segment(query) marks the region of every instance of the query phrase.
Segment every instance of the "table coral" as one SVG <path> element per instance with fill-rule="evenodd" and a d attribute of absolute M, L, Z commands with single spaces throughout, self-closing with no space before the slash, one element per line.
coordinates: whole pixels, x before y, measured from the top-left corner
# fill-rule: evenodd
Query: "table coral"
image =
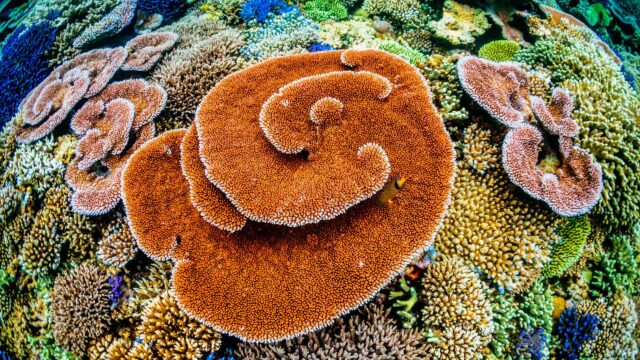
<path fill-rule="evenodd" d="M 475 38 L 485 33 L 491 26 L 487 19 L 488 15 L 482 10 L 477 8 L 473 8 L 465 4 L 462 4 L 452 0 L 446 0 L 444 3 L 443 14 L 441 19 L 437 21 L 433 20 L 428 25 L 433 32 L 434 36 L 440 39 L 445 40 L 454 46 L 466 46 L 471 45 L 475 42 Z"/>
<path fill-rule="evenodd" d="M 362 144 L 374 142 L 379 146 L 369 146 L 363 155 L 372 161 L 383 160 L 381 149 L 386 152 L 394 174 L 401 173 L 409 180 L 392 206 L 380 206 L 372 199 L 348 209 L 346 214 L 330 221 L 294 228 L 248 222 L 241 231 L 229 234 L 208 224 L 191 204 L 188 184 L 180 168 L 180 146 L 186 131 L 169 131 L 144 145 L 129 162 L 123 176 L 124 201 L 132 231 L 146 254 L 156 259 L 171 258 L 177 261 L 173 282 L 178 302 L 188 313 L 220 330 L 242 338 L 260 341 L 281 339 L 322 327 L 338 315 L 361 304 L 418 252 L 427 246 L 446 206 L 453 168 L 453 150 L 443 125 L 429 101 L 428 92 L 418 72 L 402 59 L 380 51 L 323 52 L 273 59 L 233 74 L 218 84 L 200 105 L 196 120 L 199 143 L 199 154 L 208 176 L 235 198 L 253 202 L 246 189 L 229 179 L 237 178 L 237 173 L 250 171 L 256 182 L 240 181 L 259 192 L 258 184 L 272 188 L 274 181 L 263 174 L 274 172 L 266 167 L 296 166 L 301 172 L 312 157 L 319 171 L 330 172 L 330 168 L 321 166 L 329 154 L 355 158 Z M 292 121 L 307 140 L 309 111 L 316 101 L 327 96 L 341 98 L 346 114 L 330 110 L 328 119 L 311 123 L 323 140 L 309 149 L 309 156 L 282 155 L 274 145 L 297 148 L 295 134 L 290 132 L 276 121 L 266 127 L 274 136 L 270 142 L 257 121 L 263 105 L 274 93 L 276 97 L 286 96 L 292 109 L 300 109 Z M 331 80 L 360 73 L 364 82 L 375 81 L 375 93 L 387 99 L 383 102 L 366 94 L 360 95 L 367 105 L 351 109 L 350 95 L 356 90 L 341 81 Z M 286 85 L 317 80 L 318 87 L 307 87 L 299 94 Z M 293 177 L 278 185 L 292 194 L 305 190 L 289 187 L 297 181 Z M 372 123 L 367 121 L 380 116 L 362 116 L 372 111 L 396 120 Z M 246 293 L 242 284 L 248 281 L 261 291 Z M 262 218 L 272 222 L 284 220 L 277 212 Z M 253 93 L 238 106 L 236 94 Z M 209 269 L 211 255 L 217 258 L 215 272 Z M 338 133 L 350 134 L 344 141 L 334 142 Z M 252 256 L 252 261 L 237 260 L 243 256 Z M 269 199 L 259 199 L 269 209 Z M 234 306 L 234 298 L 246 305 Z M 247 308 L 247 302 L 262 305 Z M 291 111 L 286 107 L 273 114 Z M 329 150 L 333 147 L 341 148 L 338 153 Z M 402 78 L 402 86 L 392 83 Z M 287 102 L 272 102 L 279 107 Z M 332 199 L 334 206 L 344 206 Z M 299 100 L 297 95 L 309 94 Z M 224 122 L 215 119 L 223 115 Z M 399 126 L 407 129 L 397 132 Z"/>
<path fill-rule="evenodd" d="M 276 358 L 284 360 L 295 360 L 300 358 L 301 354 L 305 359 L 314 360 L 329 360 L 339 358 L 349 359 L 354 358 L 378 359 L 383 360 L 425 358 L 427 354 L 423 337 L 419 332 L 413 329 L 399 329 L 397 324 L 391 316 L 390 309 L 374 304 L 369 304 L 352 315 L 348 320 L 338 319 L 335 324 L 330 327 L 311 334 L 272 344 L 263 344 L 241 343 L 236 354 L 240 358 L 248 360 L 255 360 L 269 358 Z"/>
<path fill-rule="evenodd" d="M 110 322 L 109 303 L 110 287 L 107 281 L 108 276 L 100 269 L 91 265 L 82 265 L 58 277 L 55 282 L 53 304 L 51 309 L 54 335 L 57 342 L 66 348 L 82 354 L 86 349 L 89 340 L 96 338 L 106 331 Z"/>
<path fill-rule="evenodd" d="M 121 68 L 122 70 L 149 71 L 160 59 L 164 53 L 168 51 L 174 46 L 178 39 L 178 35 L 170 32 L 155 32 L 153 33 L 139 35 L 126 43 L 125 48 L 129 54 Z"/>
<path fill-rule="evenodd" d="M 124 0 L 107 14 L 97 22 L 84 29 L 82 33 L 73 41 L 73 47 L 78 48 L 83 48 L 89 44 L 118 33 L 130 24 L 135 15 L 138 0 Z"/>

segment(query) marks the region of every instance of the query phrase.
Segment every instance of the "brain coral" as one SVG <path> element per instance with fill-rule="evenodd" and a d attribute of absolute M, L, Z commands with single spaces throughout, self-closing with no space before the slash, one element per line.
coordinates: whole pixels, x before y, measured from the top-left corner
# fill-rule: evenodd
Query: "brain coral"
<path fill-rule="evenodd" d="M 153 258 L 176 260 L 172 282 L 178 304 L 189 314 L 219 330 L 247 340 L 266 341 L 287 338 L 327 325 L 332 319 L 362 304 L 404 267 L 413 257 L 429 245 L 447 206 L 453 171 L 453 149 L 443 124 L 431 104 L 428 90 L 417 70 L 400 58 L 377 50 L 350 50 L 304 54 L 272 59 L 233 74 L 219 83 L 203 100 L 195 117 L 199 151 L 180 149 L 189 140 L 184 129 L 167 132 L 141 147 L 128 162 L 122 178 L 123 197 L 132 231 L 143 251 Z M 268 223 L 247 222 L 242 229 L 231 234 L 208 223 L 191 203 L 189 183 L 182 175 L 181 160 L 201 161 L 206 178 L 218 187 L 240 212 Z M 408 180 L 392 205 L 378 205 L 373 195 L 387 179 L 400 174 Z M 232 212 L 224 211 L 210 215 L 223 219 Z M 283 201 L 281 210 L 273 207 L 275 201 Z M 307 225 L 292 227 L 274 224 Z"/>

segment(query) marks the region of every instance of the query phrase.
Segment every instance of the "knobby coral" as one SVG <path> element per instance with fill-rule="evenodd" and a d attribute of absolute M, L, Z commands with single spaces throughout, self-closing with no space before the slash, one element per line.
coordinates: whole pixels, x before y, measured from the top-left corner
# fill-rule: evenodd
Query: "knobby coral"
<path fill-rule="evenodd" d="M 120 175 L 129 156 L 146 141 L 153 137 L 155 133 L 154 119 L 164 108 L 167 97 L 166 92 L 158 85 L 149 85 L 145 80 L 137 79 L 112 83 L 99 94 L 88 101 L 77 112 L 72 119 L 71 128 L 82 137 L 78 142 L 75 151 L 76 156 L 69 165 L 65 177 L 67 182 L 74 190 L 72 205 L 76 212 L 87 215 L 100 215 L 112 210 L 120 200 Z M 95 168 L 98 162 L 107 169 Z"/>
<path fill-rule="evenodd" d="M 172 280 L 178 303 L 190 314 L 217 329 L 248 340 L 261 341 L 286 338 L 318 328 L 365 301 L 396 274 L 417 253 L 428 246 L 446 208 L 453 170 L 453 148 L 443 125 L 432 106 L 424 80 L 415 69 L 399 57 L 376 50 L 358 51 L 350 50 L 297 55 L 269 60 L 230 75 L 213 89 L 201 103 L 196 118 L 197 151 L 186 149 L 189 138 L 185 130 L 169 131 L 142 146 L 128 162 L 122 178 L 124 201 L 132 231 L 144 253 L 156 259 L 173 258 L 177 263 Z M 201 161 L 205 175 L 234 206 L 209 216 L 225 220 L 239 211 L 249 218 L 271 223 L 248 222 L 232 235 L 208 223 L 191 203 L 189 182 L 182 176 L 181 161 Z M 391 177 L 401 173 L 408 181 L 391 205 L 378 205 L 373 195 Z M 276 201 L 283 201 L 281 211 L 273 207 Z M 314 191 L 304 185 L 313 180 Z M 274 224 L 308 225 L 292 227 Z"/>
<path fill-rule="evenodd" d="M 82 265 L 56 278 L 54 289 L 54 296 L 51 311 L 54 335 L 57 342 L 66 348 L 81 354 L 85 351 L 88 341 L 102 335 L 107 329 L 110 322 L 110 306 L 109 302 L 110 286 L 107 281 L 108 275 L 94 265 Z"/>

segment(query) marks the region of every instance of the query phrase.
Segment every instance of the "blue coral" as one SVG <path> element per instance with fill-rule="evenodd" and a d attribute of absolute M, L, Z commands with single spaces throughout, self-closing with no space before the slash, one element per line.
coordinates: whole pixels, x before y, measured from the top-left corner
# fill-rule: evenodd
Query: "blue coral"
<path fill-rule="evenodd" d="M 335 50 L 335 48 L 328 44 L 321 42 L 317 42 L 313 44 L 308 48 L 309 53 L 310 52 L 321 52 L 326 51 Z"/>
<path fill-rule="evenodd" d="M 14 116 L 22 99 L 49 74 L 48 64 L 45 53 L 52 48 L 58 30 L 47 20 L 26 28 L 24 24 L 17 28 L 13 34 L 8 38 L 0 59 L 0 105 L 0 128 Z"/>
<path fill-rule="evenodd" d="M 123 283 L 123 277 L 118 275 L 114 275 L 108 279 L 108 282 L 111 286 L 111 293 L 109 297 L 112 307 L 115 307 L 124 293 L 124 291 L 122 287 Z"/>
<path fill-rule="evenodd" d="M 523 329 L 520 334 L 519 340 L 515 347 L 515 351 L 519 358 L 526 359 L 542 360 L 546 355 L 546 349 L 547 337 L 544 328 L 539 328 L 537 329 Z"/>
<path fill-rule="evenodd" d="M 246 22 L 256 21 L 260 23 L 264 23 L 270 13 L 278 15 L 291 11 L 295 7 L 288 5 L 281 0 L 248 0 L 243 6 L 240 12 L 241 19 Z"/>
<path fill-rule="evenodd" d="M 562 358 L 570 360 L 579 360 L 581 350 L 586 342 L 591 341 L 596 339 L 599 329 L 598 327 L 601 321 L 595 314 L 579 314 L 575 308 L 567 308 L 561 314 L 558 320 L 558 336 L 561 342 L 561 347 L 558 351 Z"/>
<path fill-rule="evenodd" d="M 149 15 L 154 14 L 158 14 L 162 15 L 164 20 L 170 20 L 174 18 L 181 13 L 185 8 L 186 0 L 138 0 L 137 9 L 142 12 Z"/>

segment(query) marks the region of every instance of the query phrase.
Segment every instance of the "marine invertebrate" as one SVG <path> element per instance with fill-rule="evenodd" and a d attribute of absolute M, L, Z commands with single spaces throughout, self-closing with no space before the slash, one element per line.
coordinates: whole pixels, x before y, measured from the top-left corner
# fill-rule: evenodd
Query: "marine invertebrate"
<path fill-rule="evenodd" d="M 520 50 L 520 46 L 517 42 L 510 40 L 496 40 L 483 45 L 478 52 L 478 56 L 485 59 L 495 62 L 500 62 L 511 61 L 515 53 Z"/>
<path fill-rule="evenodd" d="M 391 1 L 379 0 L 364 0 L 362 8 L 366 13 L 373 15 L 379 15 L 391 21 L 396 24 L 409 27 L 419 27 L 426 22 L 427 16 L 422 9 L 420 3 L 415 0 L 395 0 Z"/>
<path fill-rule="evenodd" d="M 549 103 L 545 104 L 542 98 L 535 96 L 531 96 L 531 107 L 536 117 L 548 132 L 553 135 L 573 138 L 577 135 L 579 130 L 578 125 L 571 117 L 571 113 L 573 109 L 573 100 L 567 90 L 560 87 L 554 89 Z"/>
<path fill-rule="evenodd" d="M 192 122 L 198 104 L 208 91 L 213 87 L 225 76 L 239 69 L 238 61 L 240 48 L 245 44 L 240 33 L 234 30 L 221 30 L 219 26 L 195 38 L 201 39 L 198 42 L 185 46 L 178 43 L 177 48 L 162 60 L 150 75 L 150 80 L 162 86 L 167 92 L 167 104 L 162 116 L 156 121 L 160 131 L 175 128 L 183 127 Z"/>
<path fill-rule="evenodd" d="M 242 359 L 253 360 L 268 358 L 277 358 L 285 360 L 291 360 L 298 359 L 301 355 L 308 359 L 325 360 L 356 357 L 372 358 L 384 360 L 412 358 L 423 358 L 427 355 L 423 338 L 416 329 L 400 329 L 391 316 L 389 309 L 379 305 L 369 304 L 355 313 L 346 320 L 342 318 L 337 319 L 335 324 L 326 329 L 317 332 L 272 344 L 240 343 L 235 355 Z"/>
<path fill-rule="evenodd" d="M 142 345 L 148 345 L 150 350 L 156 357 L 164 359 L 173 358 L 195 359 L 202 358 L 206 353 L 217 351 L 220 346 L 220 334 L 203 324 L 191 318 L 179 308 L 173 295 L 169 292 L 165 292 L 154 299 L 146 307 L 142 316 L 142 322 L 137 330 L 142 340 Z"/>
<path fill-rule="evenodd" d="M 20 105 L 19 109 L 23 117 L 24 125 L 18 129 L 16 137 L 21 142 L 31 142 L 40 139 L 48 134 L 65 119 L 73 108 L 81 99 L 90 97 L 100 92 L 124 62 L 128 53 L 122 48 L 92 50 L 82 54 L 60 65 L 34 89 L 30 92 Z"/>
<path fill-rule="evenodd" d="M 57 342 L 67 349 L 81 354 L 85 351 L 89 340 L 96 338 L 106 331 L 110 322 L 110 305 L 109 301 L 110 287 L 107 281 L 108 276 L 101 270 L 94 266 L 84 264 L 56 278 L 54 289 L 54 294 L 51 310 L 54 336 Z"/>
<path fill-rule="evenodd" d="M 515 348 L 515 354 L 521 358 L 539 360 L 543 360 L 547 354 L 546 349 L 547 337 L 543 328 L 539 328 L 537 329 L 522 329 L 521 331 L 519 340 Z"/>
<path fill-rule="evenodd" d="M 109 225 L 105 227 L 98 245 L 97 257 L 104 263 L 111 266 L 122 267 L 126 265 L 137 253 L 137 246 L 125 219 L 121 216 L 117 216 Z"/>
<path fill-rule="evenodd" d="M 591 232 L 591 224 L 587 216 L 585 216 L 566 219 L 556 230 L 556 231 L 562 242 L 553 245 L 550 257 L 550 261 L 546 264 L 543 270 L 543 275 L 548 278 L 561 275 L 568 269 L 576 263 L 581 256 L 588 238 Z"/>
<path fill-rule="evenodd" d="M 472 360 L 477 359 L 482 345 L 482 340 L 477 332 L 458 326 L 453 326 L 445 329 L 439 335 L 427 334 L 428 343 L 426 350 L 427 358 L 439 360 L 451 359 Z"/>
<path fill-rule="evenodd" d="M 127 307 L 134 318 L 140 318 L 144 310 L 150 302 L 161 294 L 171 289 L 170 279 L 173 266 L 172 262 L 153 262 L 145 272 L 145 276 L 134 281 L 131 290 L 131 294 L 127 303 Z"/>
<path fill-rule="evenodd" d="M 65 177 L 66 181 L 74 190 L 72 205 L 76 212 L 87 215 L 97 215 L 106 213 L 115 207 L 120 200 L 120 174 L 128 157 L 143 143 L 154 135 L 155 129 L 152 121 L 165 107 L 167 95 L 163 88 L 158 85 L 149 85 L 145 80 L 137 79 L 112 83 L 99 94 L 90 99 L 76 112 L 70 126 L 77 134 L 82 136 L 75 149 L 76 156 L 69 165 Z M 97 171 L 91 167 L 98 161 L 108 169 L 107 174 Z"/>
<path fill-rule="evenodd" d="M 182 12 L 184 11 L 186 6 L 189 2 L 185 0 L 138 0 L 137 5 L 137 9 L 143 13 L 148 14 L 157 14 L 161 15 L 164 19 L 168 20 L 172 20 Z"/>
<path fill-rule="evenodd" d="M 558 320 L 558 333 L 561 343 L 560 354 L 570 360 L 577 360 L 585 343 L 596 339 L 599 331 L 599 326 L 601 321 L 599 317 L 591 313 L 579 313 L 576 308 L 572 307 L 563 311 Z"/>
<path fill-rule="evenodd" d="M 2 56 L 0 60 L 0 71 L 3 75 L 0 81 L 0 130 L 14 116 L 22 99 L 39 83 L 48 75 L 48 67 L 45 54 L 52 46 L 58 30 L 50 22 L 46 20 L 29 27 L 22 25 L 15 30 L 7 39 L 2 49 Z"/>
<path fill-rule="evenodd" d="M 509 127 L 517 127 L 523 124 L 530 113 L 528 97 L 528 79 L 525 71 L 516 65 L 509 63 L 496 63 L 476 57 L 464 57 L 457 62 L 458 75 L 463 88 L 472 98 L 496 120 Z"/>
<path fill-rule="evenodd" d="M 240 17 L 244 22 L 256 21 L 260 23 L 264 23 L 270 13 L 280 15 L 294 9 L 294 7 L 288 5 L 281 0 L 250 0 L 245 2 L 240 12 Z"/>
<path fill-rule="evenodd" d="M 433 55 L 428 58 L 426 62 L 416 64 L 429 83 L 429 86 L 434 97 L 434 102 L 440 114 L 445 122 L 459 121 L 467 119 L 469 115 L 467 111 L 461 104 L 461 100 L 463 96 L 463 90 L 457 76 L 456 65 L 458 58 L 457 56 L 451 56 Z"/>
<path fill-rule="evenodd" d="M 475 37 L 484 34 L 487 29 L 491 26 L 488 21 L 488 14 L 482 10 L 477 8 L 473 8 L 468 5 L 451 0 L 446 0 L 444 3 L 443 14 L 441 19 L 437 21 L 433 20 L 428 23 L 429 28 L 435 37 L 446 41 L 455 46 L 463 46 L 472 45 L 475 41 Z"/>
<path fill-rule="evenodd" d="M 385 41 L 380 44 L 378 48 L 392 53 L 401 57 L 408 61 L 414 65 L 420 62 L 425 62 L 427 58 L 423 54 L 416 50 L 409 47 L 403 45 L 395 41 Z"/>
<path fill-rule="evenodd" d="M 510 130 L 503 141 L 503 165 L 512 181 L 535 199 L 543 200 L 558 214 L 566 216 L 574 216 L 583 214 L 591 210 L 599 201 L 602 190 L 602 171 L 599 165 L 593 161 L 592 157 L 583 150 L 573 145 L 569 137 L 561 137 L 559 141 L 560 165 L 556 169 L 541 168 L 543 164 L 538 165 L 539 147 L 543 140 L 543 135 L 537 128 L 531 125 L 524 125 L 518 128 Z"/>
<path fill-rule="evenodd" d="M 125 48 L 129 54 L 120 69 L 124 70 L 147 71 L 151 69 L 157 62 L 161 58 L 163 53 L 171 49 L 175 44 L 178 39 L 178 35 L 171 32 L 154 32 L 137 36 L 126 43 Z"/>
<path fill-rule="evenodd" d="M 589 291 L 594 296 L 609 296 L 621 291 L 630 292 L 634 291 L 635 282 L 638 276 L 638 266 L 634 249 L 633 241 L 629 236 L 621 234 L 613 234 L 608 236 L 606 250 L 599 253 L 596 259 Z"/>
<path fill-rule="evenodd" d="M 339 0 L 309 0 L 304 5 L 304 13 L 316 22 L 321 22 L 329 20 L 345 20 L 348 16 L 348 11 L 344 4 Z"/>
<path fill-rule="evenodd" d="M 123 0 L 120 4 L 111 10 L 110 12 L 97 22 L 86 28 L 83 31 L 73 42 L 73 46 L 76 48 L 82 48 L 89 44 L 118 33 L 131 23 L 136 13 L 136 9 L 138 0 Z"/>
<path fill-rule="evenodd" d="M 369 50 L 305 54 L 269 60 L 231 75 L 217 85 L 201 103 L 195 120 L 200 151 L 187 156 L 200 158 L 208 176 L 240 212 L 253 213 L 265 222 L 296 225 L 318 221 L 326 216 L 316 210 L 327 208 L 326 219 L 335 216 L 335 209 L 345 209 L 347 213 L 329 221 L 291 228 L 249 221 L 240 231 L 230 234 L 211 225 L 202 218 L 190 201 L 188 181 L 182 177 L 180 147 L 186 131 L 169 131 L 144 145 L 129 161 L 123 176 L 123 197 L 132 231 L 145 253 L 153 258 L 177 260 L 173 283 L 178 303 L 192 315 L 216 328 L 242 338 L 261 341 L 280 339 L 317 329 L 338 315 L 358 306 L 385 283 L 417 253 L 429 245 L 428 235 L 433 233 L 446 206 L 453 168 L 453 150 L 443 125 L 429 102 L 428 92 L 418 72 L 402 59 L 381 51 Z M 315 180 L 316 186 L 324 188 L 316 198 L 333 205 L 307 203 L 302 197 L 293 197 L 302 213 L 289 206 L 282 209 L 292 214 L 273 212 L 271 200 L 247 197 L 247 190 L 235 182 L 240 173 L 250 172 L 259 185 L 271 189 L 273 169 L 295 165 L 300 173 L 279 190 L 291 195 L 309 193 L 304 189 L 295 189 L 290 186 L 311 176 L 328 179 L 332 172 L 329 158 L 338 154 L 337 147 L 347 163 L 362 166 L 367 176 L 358 175 L 364 186 L 373 187 L 388 174 L 385 163 L 391 164 L 392 174 L 401 173 L 410 180 L 392 207 L 376 205 L 375 199 L 354 198 L 361 204 L 351 207 L 351 199 L 340 194 L 330 197 L 330 187 Z M 393 130 L 401 123 L 412 128 L 420 124 L 414 138 Z M 375 117 L 363 115 L 372 111 L 396 120 L 392 122 L 369 122 Z M 253 95 L 240 107 L 235 96 L 250 90 Z M 246 293 L 241 284 L 249 280 L 262 291 Z M 228 301 L 233 298 L 262 306 L 236 307 Z M 308 148 L 308 155 L 283 155 L 278 149 L 293 151 Z M 283 121 L 285 113 L 300 132 L 290 132 Z M 214 272 L 209 269 L 211 255 L 220 260 Z M 402 87 L 393 84 L 393 74 L 402 74 Z M 308 135 L 316 130 L 323 136 L 321 144 Z M 313 176 L 303 168 L 310 165 L 320 166 Z M 363 100 L 368 105 L 354 107 L 351 98 Z M 260 254 L 249 262 L 240 259 L 251 254 Z M 337 130 L 343 134 L 338 141 L 331 132 Z M 244 269 L 240 274 L 231 269 L 241 265 Z M 226 125 L 216 119 L 219 115 L 226 119 Z M 282 107 L 286 98 L 292 108 Z M 367 188 L 360 194 L 374 195 Z M 156 218 L 150 228 L 149 215 Z M 234 276 L 225 275 L 226 271 L 234 271 Z M 360 238 L 359 229 L 368 235 Z M 258 187 L 252 186 L 255 191 L 266 192 Z M 348 132 L 340 131 L 348 123 Z M 386 63 L 383 68 L 372 64 Z M 357 87 L 367 85 L 367 91 Z"/>
<path fill-rule="evenodd" d="M 317 42 L 313 44 L 308 48 L 309 53 L 310 52 L 317 52 L 324 51 L 337 50 L 332 46 L 323 42 Z"/>
<path fill-rule="evenodd" d="M 483 127 L 477 123 L 473 123 L 464 129 L 462 142 L 462 151 L 466 161 L 473 169 L 483 175 L 488 171 L 498 168 L 500 165 L 500 149 L 496 142 L 495 136 L 489 128 Z"/>

